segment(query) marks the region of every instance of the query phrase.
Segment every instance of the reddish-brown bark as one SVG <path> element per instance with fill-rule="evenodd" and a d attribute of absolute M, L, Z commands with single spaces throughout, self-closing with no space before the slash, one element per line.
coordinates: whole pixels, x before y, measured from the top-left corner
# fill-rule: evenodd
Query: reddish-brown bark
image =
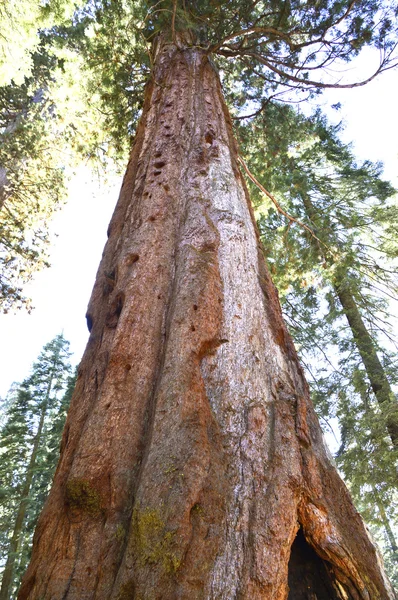
<path fill-rule="evenodd" d="M 88 310 L 91 332 L 63 437 L 61 458 L 50 495 L 36 530 L 32 560 L 19 594 L 19 600 L 78 600 L 259 599 L 312 598 L 387 599 L 395 598 L 377 559 L 376 552 L 341 480 L 329 460 L 300 365 L 282 319 L 277 294 L 265 266 L 245 185 L 237 165 L 235 145 L 217 74 L 205 53 L 195 48 L 180 49 L 168 43 L 158 49 L 153 80 L 147 89 L 145 106 Z M 299 528 L 289 569 L 290 593 L 288 586 L 289 556 Z"/>

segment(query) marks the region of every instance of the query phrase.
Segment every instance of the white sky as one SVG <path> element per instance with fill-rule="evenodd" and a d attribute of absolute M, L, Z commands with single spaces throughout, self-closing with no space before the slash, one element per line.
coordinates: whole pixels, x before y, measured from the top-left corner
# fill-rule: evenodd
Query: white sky
<path fill-rule="evenodd" d="M 45 344 L 62 331 L 71 344 L 73 362 L 78 363 L 86 345 L 88 334 L 85 319 L 85 313 L 106 237 L 107 226 L 119 193 L 121 179 L 114 179 L 107 189 L 99 189 L 98 184 L 89 182 L 89 175 L 83 168 L 71 182 L 68 205 L 54 219 L 53 230 L 58 234 L 51 253 L 52 268 L 37 275 L 34 283 L 25 290 L 32 298 L 35 309 L 30 316 L 21 310 L 18 314 L 0 315 L 0 397 L 4 397 L 13 381 L 22 381 L 29 373 L 31 365 Z M 321 101 L 329 114 L 346 122 L 346 129 L 343 137 L 346 142 L 354 141 L 355 152 L 360 159 L 381 160 L 385 163 L 385 176 L 398 186 L 398 111 L 397 106 L 398 70 L 384 73 L 365 87 L 346 90 L 333 90 L 326 93 Z M 343 104 L 340 113 L 329 112 L 328 106 L 337 102 Z"/>
<path fill-rule="evenodd" d="M 31 297 L 35 308 L 30 315 L 22 310 L 15 314 L 0 315 L 0 397 L 4 397 L 13 381 L 22 381 L 29 373 L 31 364 L 35 361 L 43 346 L 57 335 L 63 331 L 65 338 L 71 342 L 72 360 L 75 364 L 79 361 L 88 338 L 88 332 L 85 319 L 86 309 L 106 238 L 107 225 L 111 217 L 121 183 L 121 178 L 115 179 L 109 187 L 101 190 L 97 182 L 90 182 L 90 173 L 83 167 L 70 183 L 68 203 L 56 216 L 53 222 L 53 231 L 57 234 L 51 252 L 51 261 L 52 267 L 37 274 L 35 281 L 26 288 L 27 295 Z"/>

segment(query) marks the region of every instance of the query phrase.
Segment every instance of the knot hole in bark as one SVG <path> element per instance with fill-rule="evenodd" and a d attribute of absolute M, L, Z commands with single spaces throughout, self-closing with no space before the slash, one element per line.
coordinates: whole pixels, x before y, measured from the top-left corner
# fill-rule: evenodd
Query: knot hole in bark
<path fill-rule="evenodd" d="M 208 131 L 205 135 L 205 141 L 208 145 L 212 145 L 212 144 L 214 140 L 214 134 L 212 132 Z"/>
<path fill-rule="evenodd" d="M 164 161 L 156 161 L 154 164 L 155 169 L 162 169 L 166 164 L 166 162 Z"/>
<path fill-rule="evenodd" d="M 166 162 L 162 160 L 159 160 L 154 162 L 154 176 L 157 176 L 161 174 L 163 168 L 166 164 Z"/>
<path fill-rule="evenodd" d="M 106 326 L 109 328 L 116 328 L 123 307 L 125 296 L 123 292 L 119 292 L 115 297 L 111 304 L 110 308 L 106 317 Z"/>
<path fill-rule="evenodd" d="M 130 266 L 136 263 L 139 259 L 139 255 L 135 253 L 132 253 L 127 256 L 126 261 L 125 261 L 127 266 Z"/>

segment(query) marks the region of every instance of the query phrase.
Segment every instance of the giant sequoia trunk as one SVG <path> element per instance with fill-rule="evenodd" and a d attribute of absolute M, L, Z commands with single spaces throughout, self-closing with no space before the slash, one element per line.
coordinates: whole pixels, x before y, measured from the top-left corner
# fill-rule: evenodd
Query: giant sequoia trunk
<path fill-rule="evenodd" d="M 329 460 L 298 360 L 283 322 L 276 293 L 265 266 L 246 189 L 237 165 L 235 145 L 217 74 L 205 52 L 194 48 L 180 49 L 169 43 L 158 49 L 152 83 L 148 86 L 143 114 L 86 317 L 91 331 L 64 433 L 60 460 L 51 493 L 36 530 L 32 559 L 18 599 L 52 600 L 285 599 L 392 599 L 395 595 L 385 578 L 375 550 L 341 480 Z"/>

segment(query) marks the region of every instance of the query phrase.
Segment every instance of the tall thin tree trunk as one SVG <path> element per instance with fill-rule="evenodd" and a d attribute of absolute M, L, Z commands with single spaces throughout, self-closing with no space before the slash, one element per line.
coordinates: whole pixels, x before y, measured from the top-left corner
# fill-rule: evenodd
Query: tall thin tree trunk
<path fill-rule="evenodd" d="M 374 394 L 385 418 L 386 428 L 394 446 L 398 446 L 398 404 L 383 367 L 378 357 L 374 342 L 363 320 L 345 274 L 337 269 L 332 285 L 344 311 L 352 333 L 353 339 L 361 358 Z M 322 224 L 310 199 L 307 195 L 303 195 L 303 203 L 308 216 L 322 232 Z M 322 248 L 319 248 L 322 255 L 328 261 Z"/>
<path fill-rule="evenodd" d="M 340 478 L 330 462 L 296 354 L 284 325 L 276 293 L 265 266 L 246 189 L 237 165 L 235 144 L 217 73 L 207 55 L 199 49 L 163 44 L 157 50 L 153 80 L 147 88 L 143 114 L 86 317 L 91 331 L 64 432 L 61 455 L 54 484 L 36 530 L 31 563 L 19 594 L 19 600 L 162 600 L 175 599 L 276 600 L 301 598 L 390 599 L 395 597 L 379 563 L 376 552 Z"/>
<path fill-rule="evenodd" d="M 386 426 L 390 437 L 394 445 L 398 447 L 398 411 L 396 398 L 392 390 L 382 365 L 379 359 L 371 336 L 368 331 L 362 318 L 355 300 L 345 280 L 337 277 L 334 283 L 334 288 L 337 295 L 342 306 L 352 332 L 354 341 L 357 347 L 363 363 L 373 391 L 386 420 Z"/>
<path fill-rule="evenodd" d="M 38 452 L 41 441 L 45 418 L 47 410 L 49 397 L 53 382 L 53 376 L 51 376 L 48 384 L 44 401 L 41 409 L 38 427 L 34 440 L 32 449 L 20 498 L 12 535 L 9 546 L 6 564 L 3 572 L 0 593 L 0 600 L 9 600 L 14 577 L 14 570 L 18 552 L 20 548 L 21 536 L 24 524 L 26 512 L 28 506 L 30 493 L 37 459 Z"/>
<path fill-rule="evenodd" d="M 376 504 L 379 512 L 380 518 L 382 522 L 389 542 L 390 548 L 394 555 L 398 558 L 398 545 L 396 540 L 387 515 L 384 506 L 383 502 L 379 494 L 375 488 L 373 488 L 373 494 L 375 498 Z"/>

